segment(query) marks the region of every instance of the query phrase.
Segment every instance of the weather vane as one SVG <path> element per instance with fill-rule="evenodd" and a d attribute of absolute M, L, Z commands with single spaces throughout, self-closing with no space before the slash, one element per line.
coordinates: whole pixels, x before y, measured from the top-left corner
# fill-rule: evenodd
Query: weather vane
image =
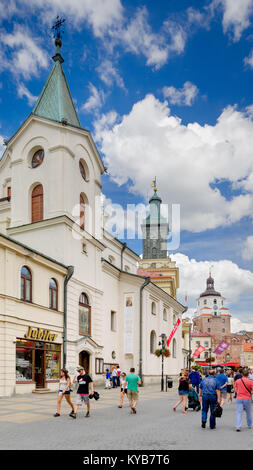
<path fill-rule="evenodd" d="M 57 15 L 55 23 L 53 24 L 52 29 L 54 32 L 54 37 L 57 39 L 61 39 L 64 32 L 62 29 L 63 29 L 63 24 L 66 20 L 63 18 L 61 18 L 58 16 Z"/>

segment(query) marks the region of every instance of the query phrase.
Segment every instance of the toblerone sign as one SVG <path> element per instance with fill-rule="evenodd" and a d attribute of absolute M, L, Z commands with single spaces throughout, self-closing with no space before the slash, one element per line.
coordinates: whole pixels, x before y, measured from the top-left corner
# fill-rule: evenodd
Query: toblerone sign
<path fill-rule="evenodd" d="M 55 341 L 55 340 L 58 335 L 56 334 L 52 334 L 50 330 L 44 330 L 40 328 L 34 329 L 33 328 L 29 326 L 28 333 L 23 336 L 27 339 L 33 339 L 42 341 L 46 341 L 51 342 Z"/>

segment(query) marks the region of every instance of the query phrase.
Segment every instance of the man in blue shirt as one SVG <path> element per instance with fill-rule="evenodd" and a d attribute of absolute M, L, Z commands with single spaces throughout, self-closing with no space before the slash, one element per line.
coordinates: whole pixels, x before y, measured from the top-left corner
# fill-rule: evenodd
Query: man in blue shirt
<path fill-rule="evenodd" d="M 198 371 L 194 369 L 193 368 L 189 375 L 189 379 L 191 384 L 194 389 L 195 387 L 198 394 L 199 392 L 199 386 L 201 381 L 201 377 Z"/>
<path fill-rule="evenodd" d="M 200 385 L 200 389 L 199 400 L 202 401 L 202 428 L 206 428 L 207 414 L 210 406 L 210 429 L 215 429 L 216 425 L 216 419 L 213 413 L 214 407 L 216 403 L 220 400 L 220 395 L 219 386 L 217 381 L 214 375 L 215 371 L 211 368 L 208 373 L 208 376 L 203 379 Z"/>
<path fill-rule="evenodd" d="M 224 374 L 222 369 L 218 369 L 216 377 L 216 380 L 218 384 L 220 391 L 220 399 L 219 403 L 222 408 L 226 400 L 227 394 L 228 377 Z"/>

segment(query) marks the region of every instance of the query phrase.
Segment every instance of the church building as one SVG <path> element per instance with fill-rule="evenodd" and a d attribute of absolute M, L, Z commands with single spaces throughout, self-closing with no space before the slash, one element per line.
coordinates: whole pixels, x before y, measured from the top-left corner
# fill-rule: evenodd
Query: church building
<path fill-rule="evenodd" d="M 158 237 L 158 244 L 147 246 L 143 260 L 123 243 L 103 229 L 100 210 L 101 198 L 101 177 L 105 168 L 90 132 L 81 126 L 63 70 L 63 59 L 61 53 L 61 38 L 57 37 L 52 69 L 41 93 L 31 113 L 8 141 L 0 163 L 0 231 L 10 246 L 13 254 L 6 247 L 1 257 L 1 271 L 7 273 L 8 254 L 12 260 L 11 268 L 8 272 L 8 279 L 3 276 L 0 280 L 0 336 L 8 346 L 5 354 L 1 356 L 0 380 L 3 385 L 0 394 L 7 395 L 43 389 L 58 389 L 57 371 L 64 365 L 73 376 L 78 365 L 82 365 L 91 374 L 95 384 L 103 384 L 105 370 L 119 364 L 122 371 L 128 372 L 131 367 L 135 367 L 145 383 L 160 382 L 161 360 L 154 355 L 162 333 L 168 336 L 178 318 L 182 318 L 185 307 L 176 300 L 176 290 L 178 286 L 178 270 L 166 255 Z M 175 376 L 182 368 L 181 333 L 180 328 L 174 339 L 171 357 L 165 360 L 165 372 Z M 6 282 L 12 283 L 10 308 L 6 311 Z M 151 213 L 153 204 L 160 204 L 155 193 L 151 203 Z M 17 249 L 21 250 L 23 259 L 15 260 Z M 54 356 L 47 362 L 47 354 L 54 350 Z M 162 273 L 158 279 L 149 274 Z M 146 274 L 138 271 L 138 262 Z M 14 327 L 15 319 L 19 318 L 18 328 Z M 58 363 L 55 370 L 56 355 Z"/>

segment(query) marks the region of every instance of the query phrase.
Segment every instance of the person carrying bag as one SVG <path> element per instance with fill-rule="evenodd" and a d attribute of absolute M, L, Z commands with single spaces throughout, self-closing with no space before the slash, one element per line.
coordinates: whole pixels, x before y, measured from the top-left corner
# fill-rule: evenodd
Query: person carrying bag
<path fill-rule="evenodd" d="M 236 393 L 236 431 L 239 432 L 241 431 L 241 426 L 243 410 L 245 409 L 248 428 L 251 429 L 252 427 L 252 419 L 251 412 L 252 402 L 251 398 L 253 389 L 253 383 L 248 377 L 249 373 L 248 369 L 243 369 L 242 373 L 242 377 L 235 382 L 234 386 Z"/>

